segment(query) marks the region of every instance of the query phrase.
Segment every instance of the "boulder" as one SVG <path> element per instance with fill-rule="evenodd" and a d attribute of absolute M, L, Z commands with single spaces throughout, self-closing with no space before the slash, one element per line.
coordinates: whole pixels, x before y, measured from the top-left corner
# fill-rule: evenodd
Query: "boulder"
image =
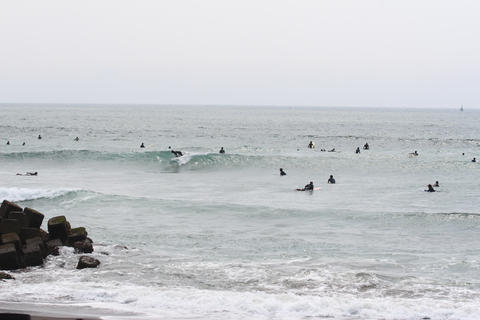
<path fill-rule="evenodd" d="M 77 265 L 77 269 L 91 268 L 95 268 L 99 266 L 97 265 L 100 265 L 100 261 L 92 257 L 88 256 L 81 256 Z"/>
<path fill-rule="evenodd" d="M 36 237 L 32 238 L 26 239 L 25 244 L 25 246 L 36 245 L 38 245 L 39 246 L 41 250 L 42 256 L 44 259 L 48 254 L 48 253 L 46 249 L 46 246 L 41 237 Z"/>
<path fill-rule="evenodd" d="M 43 241 L 43 235 L 41 231 L 41 229 L 35 228 L 21 228 L 20 231 L 20 238 L 22 241 L 22 243 L 25 243 L 26 240 L 32 238 L 40 237 Z"/>
<path fill-rule="evenodd" d="M 7 243 L 9 244 L 4 244 L 0 245 L 0 269 L 5 270 L 9 270 L 18 269 L 23 267 L 23 262 L 16 249 L 15 245 L 12 243 Z"/>
<path fill-rule="evenodd" d="M 42 250 L 39 244 L 40 243 L 32 243 L 28 244 L 23 247 L 24 261 L 27 267 L 28 266 L 38 266 L 43 264 L 43 256 Z"/>
<path fill-rule="evenodd" d="M 19 237 L 17 233 L 7 233 L 5 234 L 1 234 L 0 237 L 0 243 L 3 244 L 12 244 L 15 246 L 16 250 L 19 250 L 21 247 L 21 242 Z"/>
<path fill-rule="evenodd" d="M 20 226 L 20 228 L 24 228 L 29 226 L 29 220 L 28 216 L 24 213 L 20 211 L 11 211 L 10 213 L 9 211 L 7 218 L 13 220 L 17 220 Z"/>
<path fill-rule="evenodd" d="M 58 252 L 59 247 L 63 246 L 63 244 L 61 240 L 59 239 L 53 239 L 45 242 L 46 247 L 47 255 L 50 255 L 51 254 L 55 256 L 59 255 L 59 250 Z"/>
<path fill-rule="evenodd" d="M 19 222 L 18 220 L 10 219 L 2 219 L 1 223 L 0 224 L 0 234 L 15 232 L 15 233 L 19 234 L 20 232 L 21 227 Z"/>
<path fill-rule="evenodd" d="M 47 232 L 44 230 L 40 228 L 39 231 L 40 229 L 40 233 L 43 241 L 45 242 L 49 240 L 50 240 L 50 236 L 49 236 L 48 232 Z"/>
<path fill-rule="evenodd" d="M 1 207 L 0 205 L 0 217 L 2 218 L 6 218 L 9 212 L 10 213 L 12 211 L 23 211 L 23 209 L 21 207 L 14 203 L 5 200 L 2 203 Z"/>
<path fill-rule="evenodd" d="M 45 216 L 41 213 L 33 209 L 27 207 L 24 209 L 24 213 L 26 214 L 29 219 L 29 227 L 34 228 L 40 228 L 42 224 L 44 217 Z"/>
<path fill-rule="evenodd" d="M 75 242 L 80 241 L 82 241 L 86 239 L 88 234 L 85 228 L 83 227 L 77 227 L 79 228 L 75 228 L 71 229 L 70 233 L 68 237 L 68 242 L 67 240 L 68 245 L 72 246 Z"/>
<path fill-rule="evenodd" d="M 15 280 L 15 278 L 9 274 L 4 272 L 0 272 L 0 280 Z"/>
<path fill-rule="evenodd" d="M 94 251 L 93 246 L 93 241 L 92 243 L 91 239 L 88 238 L 86 239 L 81 241 L 77 241 L 73 243 L 73 248 L 75 249 L 75 253 L 91 253 Z"/>
<path fill-rule="evenodd" d="M 67 239 L 70 229 L 70 225 L 66 219 L 65 216 L 59 216 L 49 219 L 48 224 L 48 231 L 52 239 L 53 238 L 57 238 L 62 240 L 63 242 Z"/>

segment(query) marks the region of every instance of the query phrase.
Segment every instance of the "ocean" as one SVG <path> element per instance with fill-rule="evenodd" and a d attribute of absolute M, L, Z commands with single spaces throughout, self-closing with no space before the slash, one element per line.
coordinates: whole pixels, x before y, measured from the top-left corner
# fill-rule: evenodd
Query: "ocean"
<path fill-rule="evenodd" d="M 0 106 L 0 197 L 45 213 L 44 229 L 49 218 L 64 214 L 73 227 L 85 226 L 94 242 L 94 256 L 102 262 L 98 269 L 75 270 L 78 257 L 68 248 L 62 248 L 60 256 L 47 258 L 44 266 L 11 272 L 17 280 L 0 283 L 0 307 L 26 307 L 52 311 L 87 310 L 106 319 L 406 319 L 480 319 L 480 163 L 471 163 L 472 157 L 480 158 L 480 110 L 356 108 L 103 105 L 5 105 Z M 311 180 L 319 191 L 297 192 Z M 440 181 L 435 193 L 424 192 L 427 185 Z M 169 148 L 182 151 L 183 157 L 174 157 Z M 336 178 L 336 184 L 326 184 L 330 174 Z M 35 170 L 39 176 L 17 176 Z M 310 141 L 315 141 L 315 149 L 306 148 Z M 371 149 L 361 149 L 367 141 Z M 417 149 L 419 156 L 408 155 Z M 288 174 L 280 177 L 279 168 Z M 226 154 L 218 154 L 222 146 Z"/>

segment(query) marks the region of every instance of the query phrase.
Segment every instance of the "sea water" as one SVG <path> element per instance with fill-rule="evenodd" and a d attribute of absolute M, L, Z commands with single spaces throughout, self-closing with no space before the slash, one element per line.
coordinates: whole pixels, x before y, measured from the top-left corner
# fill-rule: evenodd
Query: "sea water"
<path fill-rule="evenodd" d="M 0 305 L 13 307 L 22 303 L 45 310 L 95 310 L 96 315 L 142 319 L 480 319 L 480 164 L 471 162 L 473 157 L 480 158 L 480 111 L 348 108 L 180 106 L 4 105 L 0 106 L 0 201 L 6 199 L 45 213 L 45 222 L 53 216 L 65 215 L 73 227 L 85 226 L 96 247 L 93 256 L 102 262 L 98 269 L 75 270 L 78 257 L 68 248 L 62 248 L 60 256 L 47 258 L 44 266 L 11 272 L 18 280 L 0 283 Z M 321 190 L 296 192 L 311 180 Z M 438 192 L 428 193 L 423 189 L 439 180 Z M 184 153 L 176 159 L 168 147 Z M 15 175 L 36 170 L 39 176 Z M 326 184 L 330 174 L 338 183 Z M 283 168 L 288 175 L 281 177 L 278 168 Z M 220 147 L 225 147 L 226 154 L 218 154 Z M 314 140 L 316 149 L 306 148 Z M 361 149 L 367 141 L 371 150 Z M 408 155 L 417 149 L 419 156 Z M 335 148 L 336 152 L 321 152 Z"/>

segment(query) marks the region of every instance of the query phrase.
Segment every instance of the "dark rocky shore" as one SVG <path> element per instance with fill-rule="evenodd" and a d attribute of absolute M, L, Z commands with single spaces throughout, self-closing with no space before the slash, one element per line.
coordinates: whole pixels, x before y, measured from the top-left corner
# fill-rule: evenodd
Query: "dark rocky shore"
<path fill-rule="evenodd" d="M 48 232 L 41 228 L 44 217 L 42 213 L 30 208 L 22 208 L 15 203 L 4 200 L 0 207 L 0 270 L 13 270 L 25 268 L 31 266 L 39 266 L 43 264 L 45 258 L 50 255 L 59 255 L 59 247 L 64 246 L 73 247 L 78 254 L 94 252 L 93 241 L 87 236 L 88 234 L 84 227 L 72 228 L 65 216 L 57 216 L 48 220 L 47 227 Z M 81 256 L 76 269 L 91 268 L 96 268 L 101 262 L 89 256 Z M 8 279 L 9 275 L 4 273 L 0 273 L 0 279 Z"/>

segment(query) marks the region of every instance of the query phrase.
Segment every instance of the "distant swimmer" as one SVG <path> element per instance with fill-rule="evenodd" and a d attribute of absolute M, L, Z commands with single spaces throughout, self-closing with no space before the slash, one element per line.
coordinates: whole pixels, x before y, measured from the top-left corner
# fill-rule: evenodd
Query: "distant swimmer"
<path fill-rule="evenodd" d="M 336 152 L 335 149 L 335 148 L 332 149 L 327 152 Z"/>
<path fill-rule="evenodd" d="M 140 148 L 145 148 L 145 146 L 143 142 L 142 142 L 140 146 Z"/>
<path fill-rule="evenodd" d="M 78 136 L 73 140 L 75 141 L 79 141 L 79 137 Z"/>
<path fill-rule="evenodd" d="M 427 186 L 427 190 L 425 190 L 423 191 L 430 192 L 435 192 L 435 190 L 431 184 L 428 184 Z"/>
<path fill-rule="evenodd" d="M 327 183 L 331 184 L 335 184 L 336 182 L 333 176 L 334 175 L 330 175 L 329 179 L 328 179 Z"/>
<path fill-rule="evenodd" d="M 219 151 L 220 154 L 224 154 L 225 152 L 224 148 L 222 146 L 221 149 Z"/>
<path fill-rule="evenodd" d="M 6 145 L 10 145 L 10 141 L 7 141 Z"/>
<path fill-rule="evenodd" d="M 24 174 L 17 173 L 16 175 L 23 176 L 37 176 L 38 174 L 38 172 L 27 172 Z"/>
<path fill-rule="evenodd" d="M 180 151 L 171 150 L 171 152 L 176 156 L 174 157 L 179 157 L 183 156 L 183 153 Z"/>
<path fill-rule="evenodd" d="M 24 142 L 23 141 L 22 146 L 25 146 L 27 144 Z"/>
<path fill-rule="evenodd" d="M 418 156 L 419 155 L 416 149 L 413 153 L 409 153 L 409 155 L 414 156 Z"/>
<path fill-rule="evenodd" d="M 326 152 L 326 149 L 322 149 L 324 148 L 320 149 L 321 152 Z"/>
<path fill-rule="evenodd" d="M 440 187 L 439 184 L 439 183 L 437 180 L 434 184 L 434 187 Z"/>
<path fill-rule="evenodd" d="M 39 140 L 43 138 L 42 137 L 39 133 L 38 138 Z"/>
<path fill-rule="evenodd" d="M 286 172 L 282 169 L 284 168 L 280 168 L 280 176 L 285 176 L 286 174 Z"/>
<path fill-rule="evenodd" d="M 475 157 L 470 161 L 472 162 L 476 162 L 476 158 Z"/>
<path fill-rule="evenodd" d="M 357 147 L 356 152 L 356 154 L 359 154 L 360 153 L 360 149 L 361 148 Z"/>
<path fill-rule="evenodd" d="M 306 185 L 303 189 L 295 189 L 298 191 L 313 191 L 314 187 L 312 180 L 310 183 Z"/>
<path fill-rule="evenodd" d="M 366 142 L 363 147 L 364 150 L 369 150 L 369 144 Z"/>
<path fill-rule="evenodd" d="M 312 141 L 310 141 L 308 145 L 308 148 L 312 149 L 315 148 L 315 143 Z"/>

